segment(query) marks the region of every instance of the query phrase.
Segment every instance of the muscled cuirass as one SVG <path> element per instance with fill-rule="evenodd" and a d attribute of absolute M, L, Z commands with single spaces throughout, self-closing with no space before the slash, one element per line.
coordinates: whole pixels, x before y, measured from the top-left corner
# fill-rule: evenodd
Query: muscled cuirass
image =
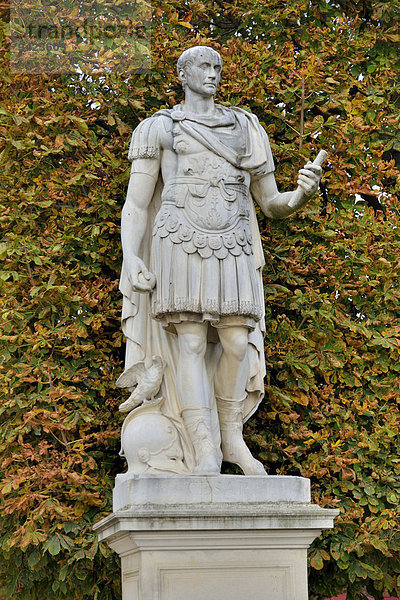
<path fill-rule="evenodd" d="M 252 242 L 249 218 L 249 189 L 250 175 L 245 171 L 237 168 L 215 153 L 203 147 L 184 133 L 176 125 L 173 137 L 173 147 L 175 166 L 174 175 L 166 178 L 162 195 L 162 205 L 155 220 L 153 234 L 162 237 L 169 237 L 174 244 L 182 244 L 182 249 L 189 254 L 198 252 L 202 258 L 208 258 L 213 254 L 221 260 L 230 253 L 238 257 L 242 253 L 252 254 Z"/>

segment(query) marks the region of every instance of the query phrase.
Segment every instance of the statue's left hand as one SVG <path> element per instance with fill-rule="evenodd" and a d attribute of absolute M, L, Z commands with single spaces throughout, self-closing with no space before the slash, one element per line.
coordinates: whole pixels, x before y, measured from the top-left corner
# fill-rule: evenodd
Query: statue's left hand
<path fill-rule="evenodd" d="M 310 162 L 308 162 L 299 172 L 297 183 L 301 188 L 305 196 L 308 198 L 315 194 L 318 188 L 322 173 L 322 169 L 321 167 Z"/>

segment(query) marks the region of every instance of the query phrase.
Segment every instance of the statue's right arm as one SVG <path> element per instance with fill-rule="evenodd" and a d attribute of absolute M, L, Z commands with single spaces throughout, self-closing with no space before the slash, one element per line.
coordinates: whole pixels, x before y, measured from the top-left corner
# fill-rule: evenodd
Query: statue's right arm
<path fill-rule="evenodd" d="M 130 178 L 126 200 L 122 210 L 121 223 L 121 238 L 124 261 L 124 268 L 134 290 L 140 292 L 150 292 L 155 284 L 155 277 L 149 271 L 139 256 L 139 251 L 147 225 L 148 215 L 148 208 L 153 196 L 158 176 L 160 166 L 158 160 L 150 159 L 136 159 L 134 163 Z"/>

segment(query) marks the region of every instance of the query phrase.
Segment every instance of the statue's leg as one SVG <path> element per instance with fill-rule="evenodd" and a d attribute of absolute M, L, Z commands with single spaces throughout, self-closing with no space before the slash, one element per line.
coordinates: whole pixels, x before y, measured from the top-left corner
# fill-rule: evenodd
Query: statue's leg
<path fill-rule="evenodd" d="M 223 460 L 236 464 L 242 469 L 245 475 L 266 475 L 263 465 L 252 456 L 244 441 L 242 436 L 248 365 L 247 353 L 248 349 L 248 328 L 241 326 L 231 326 L 218 329 L 219 336 L 223 351 L 220 360 L 216 373 L 215 386 L 222 444 Z"/>
<path fill-rule="evenodd" d="M 207 341 L 207 324 L 194 322 L 184 322 L 175 325 L 178 336 L 179 356 L 177 375 L 177 390 L 180 401 L 182 417 L 195 451 L 196 465 L 193 474 L 220 474 L 220 460 L 218 460 L 218 451 L 213 440 L 211 424 L 211 393 L 205 365 L 205 356 Z"/>

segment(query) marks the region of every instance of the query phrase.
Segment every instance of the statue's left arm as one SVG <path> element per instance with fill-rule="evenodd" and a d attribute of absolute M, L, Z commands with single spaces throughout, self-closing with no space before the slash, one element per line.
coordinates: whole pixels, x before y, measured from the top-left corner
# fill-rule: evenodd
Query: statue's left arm
<path fill-rule="evenodd" d="M 264 214 L 268 217 L 273 218 L 284 218 L 295 212 L 299 208 L 305 205 L 308 201 L 317 191 L 322 171 L 321 167 L 309 162 L 299 171 L 297 183 L 303 194 L 301 199 L 296 203 L 295 207 L 290 207 L 289 202 L 293 198 L 294 191 L 279 193 L 273 171 L 258 178 L 252 179 L 251 186 L 251 190 L 253 198 L 259 205 Z"/>

